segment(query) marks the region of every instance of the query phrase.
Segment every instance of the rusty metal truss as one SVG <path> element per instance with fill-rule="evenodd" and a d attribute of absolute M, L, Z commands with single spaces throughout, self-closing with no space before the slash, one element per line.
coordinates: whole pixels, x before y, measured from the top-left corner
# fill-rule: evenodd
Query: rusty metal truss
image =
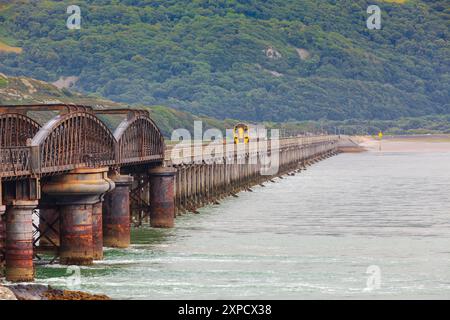
<path fill-rule="evenodd" d="M 0 132 L 2 133 L 0 136 L 0 148 L 9 147 L 13 147 L 26 146 L 28 139 L 33 138 L 35 134 L 39 131 L 40 125 L 32 119 L 23 114 L 19 113 L 0 113 Z"/>
<path fill-rule="evenodd" d="M 59 245 L 53 241 L 53 237 L 48 236 L 52 231 L 54 235 L 59 236 L 59 227 L 55 227 L 59 224 L 60 218 L 58 214 L 52 221 L 48 221 L 40 215 L 40 210 L 36 208 L 33 212 L 33 218 L 40 222 L 38 223 L 33 222 L 33 250 L 34 260 L 38 263 L 45 263 L 52 264 L 56 262 L 59 257 Z M 41 253 L 39 242 L 43 240 L 50 245 L 46 247 L 45 252 L 48 256 L 46 260 L 43 256 L 44 252 Z"/>
<path fill-rule="evenodd" d="M 138 174 L 138 173 L 134 175 L 134 181 L 131 188 L 130 193 L 131 217 L 131 222 L 137 227 L 142 226 L 143 222 L 147 219 L 149 219 L 150 213 L 150 196 L 149 192 L 150 184 L 148 175 L 144 174 Z"/>
<path fill-rule="evenodd" d="M 0 179 L 16 179 L 21 177 L 51 175 L 72 170 L 79 167 L 98 167 L 103 166 L 118 167 L 151 163 L 162 163 L 164 159 L 164 139 L 159 129 L 151 119 L 147 111 L 128 109 L 96 110 L 88 106 L 64 104 L 39 105 L 0 106 Z M 34 120 L 27 116 L 27 112 L 38 112 L 41 111 L 52 111 L 58 114 L 41 126 Z M 124 115 L 124 119 L 113 132 L 108 127 L 97 115 L 99 114 L 110 115 Z"/>
<path fill-rule="evenodd" d="M 116 159 L 116 163 L 120 165 L 130 165 L 161 160 L 160 156 L 164 154 L 165 147 L 164 143 L 164 139 L 159 129 L 149 116 L 148 112 L 143 110 L 119 109 L 112 109 L 108 110 L 97 110 L 95 114 L 104 114 L 108 115 L 119 114 L 123 114 L 127 116 L 118 126 L 114 132 L 114 137 L 117 142 L 115 151 Z"/>

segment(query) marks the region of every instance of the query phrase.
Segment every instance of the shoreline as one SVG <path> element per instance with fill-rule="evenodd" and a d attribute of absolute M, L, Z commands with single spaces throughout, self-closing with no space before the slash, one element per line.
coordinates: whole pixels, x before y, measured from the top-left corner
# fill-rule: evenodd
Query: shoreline
<path fill-rule="evenodd" d="M 99 300 L 113 300 L 105 294 L 93 294 L 85 292 L 54 288 L 48 285 L 32 283 L 26 284 L 0 284 L 0 300 Z"/>
<path fill-rule="evenodd" d="M 407 153 L 430 153 L 428 152 L 437 153 L 450 152 L 450 135 L 438 134 L 440 135 L 425 135 L 403 136 L 404 135 L 396 136 L 385 136 L 380 140 L 372 136 L 355 136 L 349 137 L 361 147 L 365 148 L 369 152 L 384 152 Z M 381 144 L 381 150 L 379 149 Z"/>

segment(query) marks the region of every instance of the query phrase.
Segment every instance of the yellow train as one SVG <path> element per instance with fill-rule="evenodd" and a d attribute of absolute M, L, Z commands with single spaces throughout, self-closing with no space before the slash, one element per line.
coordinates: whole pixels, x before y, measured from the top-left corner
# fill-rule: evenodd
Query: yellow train
<path fill-rule="evenodd" d="M 250 140 L 254 141 L 258 141 L 266 138 L 266 131 L 264 127 L 262 126 L 251 125 L 244 123 L 239 123 L 234 126 L 233 132 L 234 144 L 243 143 L 247 144 L 251 141 Z"/>

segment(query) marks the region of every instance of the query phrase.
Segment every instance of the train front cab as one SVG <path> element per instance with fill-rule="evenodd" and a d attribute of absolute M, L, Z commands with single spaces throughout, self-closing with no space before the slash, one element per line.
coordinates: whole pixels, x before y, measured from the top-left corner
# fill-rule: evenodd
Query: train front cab
<path fill-rule="evenodd" d="M 234 136 L 234 142 L 235 144 L 242 143 L 248 144 L 249 142 L 249 129 L 248 125 L 240 123 L 241 124 L 237 124 L 234 128 L 233 134 Z"/>

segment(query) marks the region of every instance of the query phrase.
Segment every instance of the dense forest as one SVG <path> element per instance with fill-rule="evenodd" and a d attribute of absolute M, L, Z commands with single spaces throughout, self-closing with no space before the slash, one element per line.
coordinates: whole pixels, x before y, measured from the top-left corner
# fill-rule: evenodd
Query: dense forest
<path fill-rule="evenodd" d="M 450 114 L 450 47 L 449 43 L 450 6 L 448 0 L 387 0 L 383 1 L 349 0 L 124 0 L 76 0 L 81 9 L 81 30 L 68 30 L 66 7 L 74 1 L 0 1 L 0 72 L 10 75 L 27 76 L 51 82 L 64 77 L 76 77 L 74 88 L 81 92 L 95 94 L 120 102 L 150 105 L 163 105 L 205 116 L 262 121 L 289 121 L 318 120 L 343 121 L 347 119 L 388 120 L 437 114 Z M 382 14 L 382 30 L 370 30 L 366 27 L 367 7 L 371 4 L 379 4 Z"/>
<path fill-rule="evenodd" d="M 239 121 L 235 119 L 220 120 L 210 117 L 202 117 L 164 106 L 148 106 L 138 105 L 132 106 L 107 100 L 92 94 L 86 95 L 65 89 L 60 89 L 48 83 L 31 78 L 19 77 L 8 77 L 0 73 L 0 104 L 21 104 L 44 103 L 73 103 L 89 105 L 97 109 L 137 107 L 148 110 L 150 115 L 167 139 L 171 138 L 173 130 L 180 128 L 186 129 L 193 133 L 194 121 L 201 121 L 204 130 L 211 128 L 219 128 L 225 135 L 225 130 L 232 128 Z M 354 134 L 359 135 L 377 135 L 380 130 L 387 135 L 410 134 L 450 134 L 450 115 L 430 115 L 422 117 L 407 118 L 403 117 L 395 120 L 373 120 L 351 119 L 337 121 L 324 119 L 320 120 L 298 121 L 282 122 L 284 123 L 266 121 L 261 123 L 268 129 L 280 129 L 280 136 L 289 136 L 306 133 Z M 34 114 L 33 118 L 42 124 L 53 116 L 44 112 L 44 114 Z M 109 123 L 111 119 L 105 117 L 104 122 Z M 114 121 L 112 121 L 110 128 L 112 128 Z"/>

